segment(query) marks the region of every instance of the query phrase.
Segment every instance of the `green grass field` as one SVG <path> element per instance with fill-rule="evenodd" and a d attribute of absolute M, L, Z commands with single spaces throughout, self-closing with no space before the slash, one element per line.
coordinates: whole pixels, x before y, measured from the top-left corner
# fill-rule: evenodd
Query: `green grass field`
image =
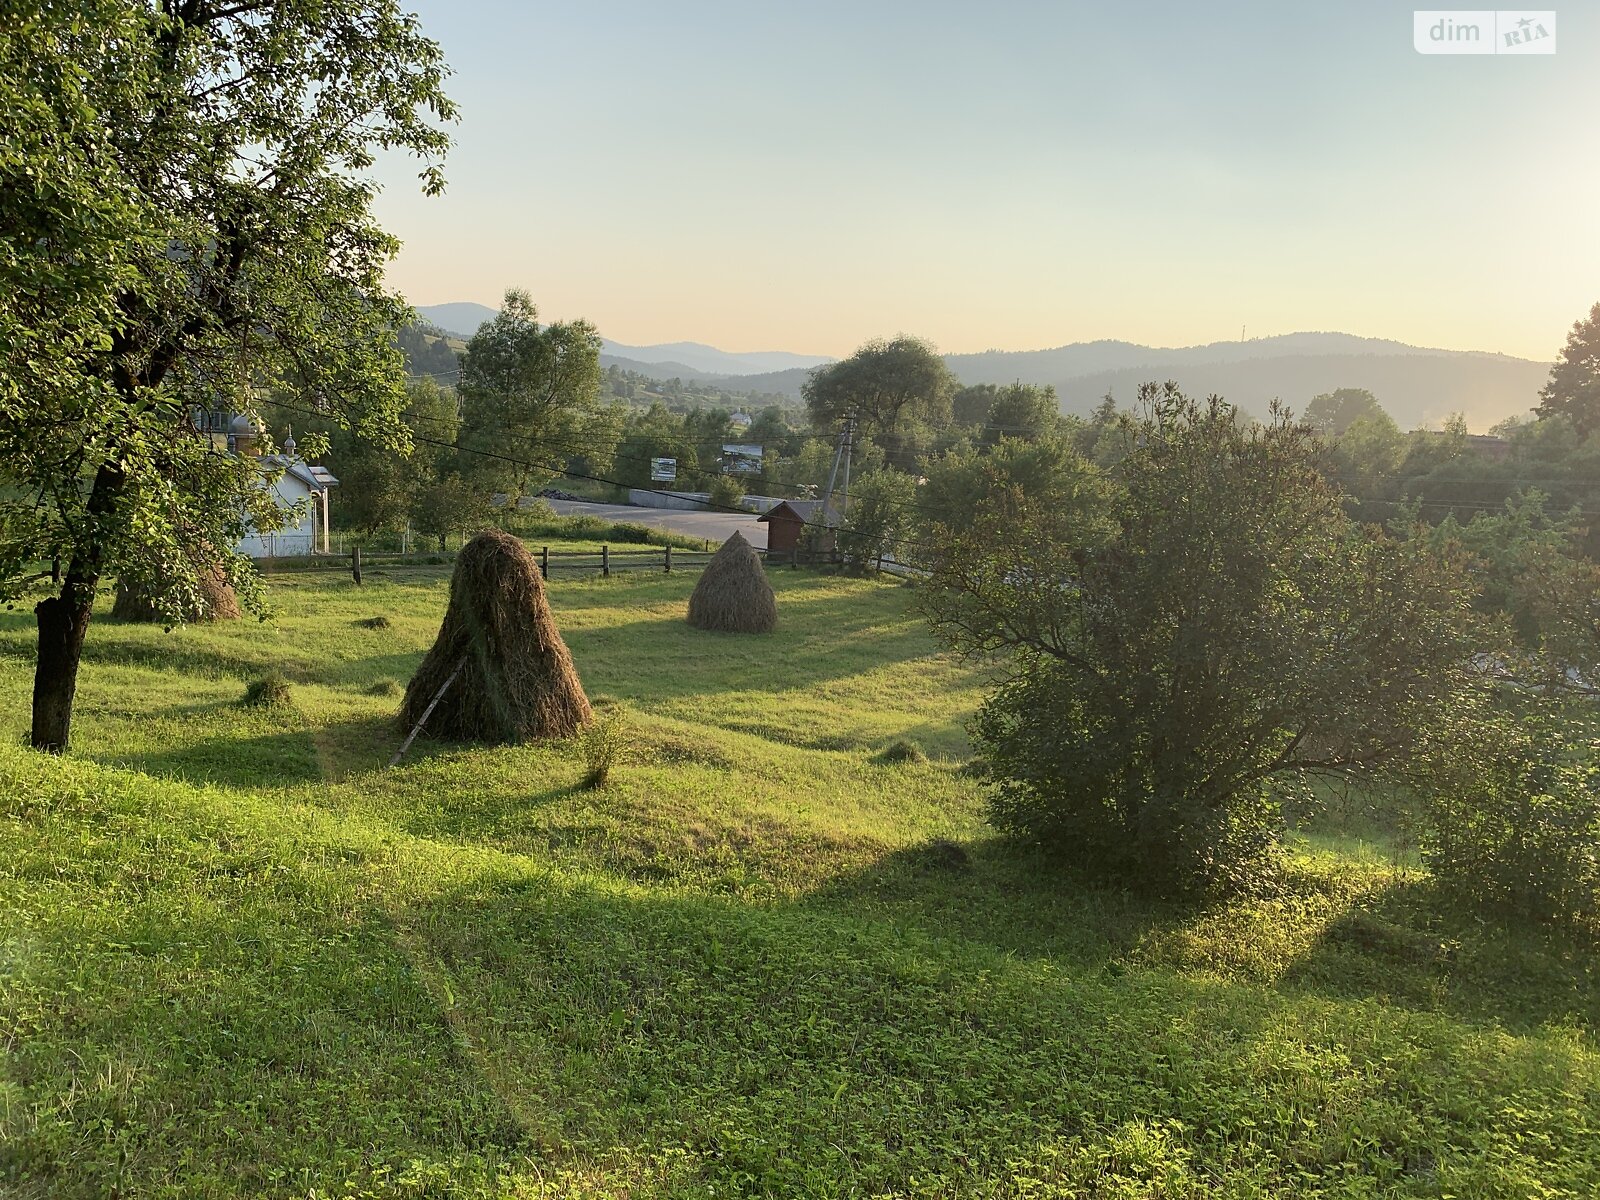
<path fill-rule="evenodd" d="M 1438 913 L 1421 873 L 1335 827 L 1311 828 L 1281 894 L 1196 914 L 1077 885 L 989 835 L 962 725 L 984 693 L 984 668 L 939 654 L 900 585 L 776 570 L 782 629 L 767 639 L 700 634 L 681 621 L 693 576 L 639 575 L 552 585 L 552 604 L 592 699 L 626 710 L 634 752 L 603 791 L 579 790 L 585 764 L 570 744 L 476 750 L 419 742 L 401 769 L 383 769 L 399 738 L 390 716 L 444 609 L 447 567 L 370 571 L 362 588 L 331 572 L 273 577 L 274 621 L 172 631 L 100 621 L 90 632 L 71 757 L 58 761 L 23 750 L 32 654 L 30 613 L 0 621 L 0 1019 L 7 1046 L 0 1096 L 0 1193 L 23 1197 L 362 1196 L 1587 1197 L 1600 1193 L 1600 1000 L 1589 952 L 1533 930 L 1506 930 Z M 246 682 L 276 668 L 294 683 L 290 710 L 240 707 Z M 929 761 L 887 765 L 877 756 L 899 738 L 917 743 Z"/>

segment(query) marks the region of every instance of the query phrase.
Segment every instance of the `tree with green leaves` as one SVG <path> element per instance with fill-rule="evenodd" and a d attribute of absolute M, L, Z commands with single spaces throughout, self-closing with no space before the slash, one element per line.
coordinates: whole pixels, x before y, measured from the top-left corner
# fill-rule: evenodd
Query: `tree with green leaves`
<path fill-rule="evenodd" d="M 989 413 L 999 389 L 992 382 L 965 386 L 958 389 L 952 399 L 952 420 L 955 425 L 970 428 L 984 425 L 989 420 Z"/>
<path fill-rule="evenodd" d="M 462 474 L 488 489 L 519 497 L 560 471 L 572 456 L 591 455 L 615 445 L 617 422 L 603 414 L 599 400 L 601 339 L 593 324 L 583 320 L 540 325 L 536 308 L 527 292 L 511 288 L 494 320 L 484 323 L 468 342 L 462 361 L 460 386 L 461 418 Z"/>
<path fill-rule="evenodd" d="M 1390 419 L 1377 398 L 1368 390 L 1360 388 L 1341 388 L 1331 392 L 1318 395 L 1309 402 L 1304 417 L 1305 423 L 1328 438 L 1339 438 L 1356 421 L 1369 418 Z"/>
<path fill-rule="evenodd" d="M 456 472 L 451 471 L 428 481 L 411 496 L 409 515 L 414 527 L 423 535 L 436 538 L 441 553 L 447 548 L 447 538 L 453 534 L 469 535 L 491 526 L 495 514 L 486 493 Z"/>
<path fill-rule="evenodd" d="M 967 470 L 986 493 L 960 524 L 938 522 L 921 539 L 921 562 L 932 574 L 923 599 L 937 627 L 962 649 L 998 652 L 1009 666 L 1006 682 L 985 701 L 974 728 L 993 785 L 992 819 L 1003 831 L 1043 845 L 1084 871 L 1132 885 L 1175 893 L 1215 894 L 1252 888 L 1270 873 L 1279 845 L 1282 789 L 1318 775 L 1366 781 L 1403 778 L 1455 728 L 1466 726 L 1484 691 L 1472 657 L 1490 649 L 1471 608 L 1472 586 L 1462 563 L 1419 540 L 1397 540 L 1346 519 L 1316 434 L 1277 409 L 1266 423 L 1243 422 L 1221 399 L 1195 402 L 1170 385 L 1141 389 L 1142 413 L 1119 419 L 1125 450 L 1109 473 L 1075 456 L 1063 459 L 1057 477 L 1023 488 L 998 471 Z"/>
<path fill-rule="evenodd" d="M 1060 406 L 1053 386 L 1025 384 L 1019 382 L 997 390 L 988 411 L 981 438 L 985 444 L 993 445 L 1004 438 L 1034 441 L 1055 430 L 1060 425 Z"/>
<path fill-rule="evenodd" d="M 914 525 L 917 483 L 910 475 L 892 468 L 884 468 L 862 476 L 852 486 L 837 539 L 838 548 L 847 568 L 854 571 L 866 571 L 882 558 L 898 560 L 903 550 L 903 541 Z"/>
<path fill-rule="evenodd" d="M 365 438 L 335 424 L 326 424 L 331 460 L 339 465 L 340 502 L 335 511 L 342 526 L 367 534 L 400 529 L 405 524 L 421 492 L 438 482 L 449 471 L 459 422 L 455 393 L 427 377 L 408 382 L 402 420 L 412 442 L 410 453 L 404 456 L 392 447 Z"/>
<path fill-rule="evenodd" d="M 178 0 L 20 0 L 8 6 L 0 53 L 0 95 L 9 123 L 0 156 L 0 272 L 0 495 L 0 592 L 16 602 L 38 581 L 38 561 L 61 563 L 60 583 L 35 606 L 38 634 L 31 741 L 56 752 L 68 744 L 82 646 L 103 576 L 119 573 L 174 615 L 192 607 L 203 575 L 221 571 L 249 604 L 258 601 L 248 565 L 228 551 L 249 525 L 268 530 L 285 520 L 258 460 L 220 452 L 192 420 L 193 409 L 252 408 L 258 395 L 328 414 L 375 442 L 403 446 L 401 360 L 393 337 L 409 310 L 383 287 L 383 268 L 398 244 L 372 220 L 369 170 L 379 149 L 411 153 L 421 159 L 423 191 L 438 193 L 453 107 L 442 91 L 446 70 L 439 49 L 392 0 L 266 0 L 242 5 Z"/>
<path fill-rule="evenodd" d="M 1540 396 L 1539 412 L 1543 415 L 1565 415 L 1584 437 L 1600 429 L 1600 302 L 1591 308 L 1587 317 L 1576 322 Z"/>
<path fill-rule="evenodd" d="M 957 389 L 957 381 L 931 343 L 904 335 L 888 340 L 870 340 L 847 359 L 814 370 L 801 389 L 813 425 L 820 430 L 834 430 L 848 414 L 854 414 L 863 433 L 881 444 L 890 465 L 908 470 L 915 465 L 914 432 L 918 426 L 938 428 L 950 423 L 952 399 Z"/>

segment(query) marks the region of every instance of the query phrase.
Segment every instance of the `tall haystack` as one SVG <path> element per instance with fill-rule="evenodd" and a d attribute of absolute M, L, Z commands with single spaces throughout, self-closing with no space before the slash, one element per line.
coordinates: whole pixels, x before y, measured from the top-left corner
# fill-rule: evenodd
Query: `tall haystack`
<path fill-rule="evenodd" d="M 766 633 L 774 630 L 777 619 L 775 597 L 760 557 L 739 532 L 735 531 L 708 563 L 691 596 L 688 608 L 688 622 L 697 628 L 725 632 Z"/>
<path fill-rule="evenodd" d="M 242 613 L 234 590 L 221 566 L 213 566 L 201 571 L 198 580 L 198 603 L 188 606 L 183 615 L 185 620 L 193 623 L 239 619 Z M 115 619 L 137 622 L 168 624 L 171 618 L 156 605 L 148 587 L 133 579 L 119 578 L 111 615 Z"/>
<path fill-rule="evenodd" d="M 571 735 L 588 722 L 592 713 L 569 653 L 551 617 L 537 563 L 518 539 L 497 530 L 475 536 L 460 552 L 453 573 L 448 607 L 436 641 L 409 683 L 397 720 L 402 729 L 411 730 L 459 665 L 462 669 L 429 717 L 423 732 L 439 739 L 480 742 L 514 742 Z"/>

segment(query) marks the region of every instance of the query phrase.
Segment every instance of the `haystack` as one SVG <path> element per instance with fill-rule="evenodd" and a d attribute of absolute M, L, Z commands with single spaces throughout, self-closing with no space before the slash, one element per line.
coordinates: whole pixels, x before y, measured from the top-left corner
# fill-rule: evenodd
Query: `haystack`
<path fill-rule="evenodd" d="M 735 531 L 708 563 L 691 596 L 688 609 L 688 622 L 697 628 L 725 632 L 766 633 L 774 630 L 777 619 L 775 597 L 760 557 L 739 532 Z"/>
<path fill-rule="evenodd" d="M 463 667 L 429 717 L 423 732 L 434 738 L 478 742 L 514 742 L 571 735 L 588 722 L 592 713 L 569 653 L 551 617 L 537 563 L 518 539 L 497 530 L 475 536 L 460 552 L 453 573 L 448 607 L 437 639 L 410 682 L 398 717 L 399 726 L 409 732 L 459 665 Z"/>
<path fill-rule="evenodd" d="M 188 608 L 183 614 L 184 621 L 201 622 L 239 619 L 242 615 L 235 592 L 221 566 L 212 566 L 202 571 L 198 578 L 199 603 Z M 133 579 L 119 578 L 112 613 L 113 618 L 125 621 L 168 624 L 171 619 L 155 603 L 148 587 Z"/>

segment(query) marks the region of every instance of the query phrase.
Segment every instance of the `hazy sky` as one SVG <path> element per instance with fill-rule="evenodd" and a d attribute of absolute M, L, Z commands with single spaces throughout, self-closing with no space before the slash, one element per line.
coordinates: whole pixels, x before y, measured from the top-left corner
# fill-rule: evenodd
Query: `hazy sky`
<path fill-rule="evenodd" d="M 783 349 L 841 355 L 871 336 L 918 333 L 948 351 L 1038 348 L 1103 337 L 1175 346 L 1301 330 L 1332 330 L 1549 359 L 1600 291 L 1600 2 L 1559 9 L 1555 56 L 1421 56 L 1412 47 L 1412 6 L 1346 0 L 1209 3 L 808 2 L 513 3 L 425 0 L 418 12 L 456 70 L 450 90 L 463 108 L 443 199 L 422 199 L 404 162 L 383 163 L 379 218 L 407 242 L 390 278 L 416 304 L 468 299 L 495 305 L 506 286 L 527 287 L 547 318 L 587 317 L 621 343 L 703 340 L 731 350 Z"/>

